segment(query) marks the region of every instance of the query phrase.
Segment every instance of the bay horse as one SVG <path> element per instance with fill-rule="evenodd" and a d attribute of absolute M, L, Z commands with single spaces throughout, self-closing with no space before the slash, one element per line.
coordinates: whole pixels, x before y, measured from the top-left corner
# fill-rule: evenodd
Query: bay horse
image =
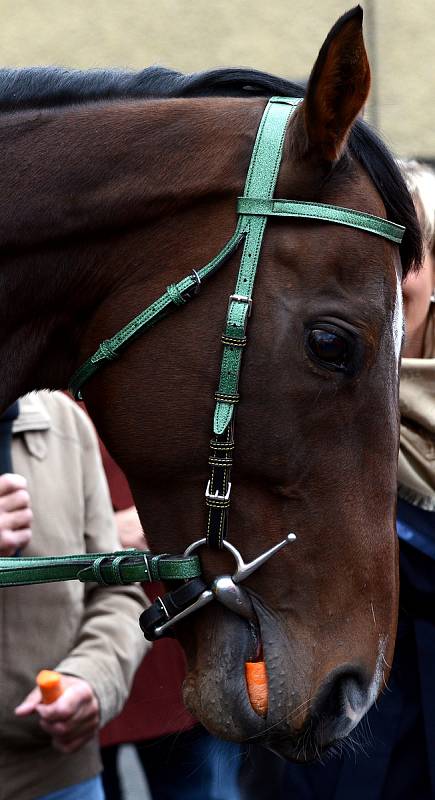
<path fill-rule="evenodd" d="M 259 122 L 269 96 L 303 97 L 287 125 L 275 197 L 328 204 L 387 219 L 407 228 L 400 247 L 365 230 L 312 219 L 271 218 L 264 237 L 240 386 L 229 539 L 248 561 L 295 531 L 298 539 L 251 575 L 243 586 L 255 610 L 256 625 L 215 602 L 175 626 L 189 663 L 183 696 L 193 712 L 213 733 L 236 741 L 255 739 L 291 759 L 307 760 L 352 730 L 379 694 L 393 656 L 398 598 L 395 510 L 398 439 L 398 371 L 403 327 L 400 281 L 421 258 L 421 239 L 412 202 L 388 149 L 359 117 L 369 94 L 370 73 L 362 35 L 362 11 L 358 6 L 339 19 L 327 37 L 312 70 L 306 91 L 284 80 L 253 70 L 221 70 L 186 76 L 156 67 L 138 74 L 55 70 L 4 70 L 0 75 L 1 213 L 0 217 L 1 277 L 1 408 L 30 390 L 67 388 L 71 375 L 99 346 L 155 300 L 165 288 L 210 261 L 231 236 Z M 204 535 L 208 443 L 220 357 L 219 339 L 241 254 L 236 249 L 189 306 L 183 306 L 126 347 L 122 355 L 97 372 L 83 387 L 84 399 L 103 440 L 127 476 L 147 537 L 154 552 L 179 553 Z M 266 718 L 254 712 L 248 698 L 243 667 L 260 645 L 268 675 L 268 709 Z M 202 547 L 200 554 L 207 579 L 234 569 L 228 551 Z"/>

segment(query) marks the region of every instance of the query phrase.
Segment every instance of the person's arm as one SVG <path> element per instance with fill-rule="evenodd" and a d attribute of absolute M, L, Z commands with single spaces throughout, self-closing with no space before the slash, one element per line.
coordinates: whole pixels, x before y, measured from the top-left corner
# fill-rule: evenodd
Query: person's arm
<path fill-rule="evenodd" d="M 141 612 L 148 604 L 141 587 L 130 586 L 103 587 L 91 583 L 87 587 L 84 614 L 79 636 L 74 648 L 55 668 L 59 672 L 74 675 L 88 682 L 98 698 L 100 714 L 100 725 L 103 725 L 121 710 L 127 698 L 135 672 L 149 645 L 145 641 L 138 622 Z M 86 517 L 85 524 L 86 552 L 119 550 L 120 546 L 107 485 L 103 470 L 96 436 L 92 427 L 82 411 L 77 410 L 83 443 L 83 464 Z"/>

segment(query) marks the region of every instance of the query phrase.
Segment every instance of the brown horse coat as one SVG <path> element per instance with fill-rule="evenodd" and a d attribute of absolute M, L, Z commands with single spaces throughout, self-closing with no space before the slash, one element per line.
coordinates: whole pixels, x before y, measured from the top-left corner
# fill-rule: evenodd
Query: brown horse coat
<path fill-rule="evenodd" d="M 395 510 L 398 433 L 398 364 L 401 341 L 400 277 L 419 256 L 419 240 L 412 204 L 391 159 L 354 122 L 369 92 L 369 70 L 361 32 L 362 11 L 356 8 L 338 21 L 325 41 L 312 72 L 304 102 L 289 125 L 275 196 L 331 203 L 382 216 L 399 207 L 395 220 L 409 228 L 401 251 L 383 239 L 349 228 L 309 221 L 270 220 L 264 240 L 240 388 L 230 538 L 249 560 L 294 530 L 299 539 L 246 582 L 254 602 L 269 681 L 269 709 L 265 720 L 254 713 L 246 693 L 244 663 L 253 650 L 251 628 L 240 618 L 214 603 L 177 628 L 189 659 L 184 699 L 210 730 L 232 739 L 258 738 L 290 758 L 308 758 L 355 726 L 380 691 L 393 652 L 397 611 Z M 75 367 L 171 284 L 215 256 L 234 230 L 236 197 L 241 193 L 264 100 L 257 97 L 184 97 L 64 106 L 2 114 L 0 124 L 2 214 L 0 218 L 2 316 L 0 346 L 4 405 L 32 387 L 65 387 Z M 220 357 L 219 342 L 228 295 L 232 294 L 239 257 L 236 253 L 189 307 L 181 309 L 128 347 L 122 357 L 94 377 L 85 388 L 85 401 L 107 446 L 126 473 L 153 550 L 177 553 L 204 535 L 206 457 Z M 345 342 L 347 369 L 329 370 L 309 345 L 311 333 L 325 323 Z M 210 577 L 233 569 L 228 554 L 203 552 L 204 575 Z"/>

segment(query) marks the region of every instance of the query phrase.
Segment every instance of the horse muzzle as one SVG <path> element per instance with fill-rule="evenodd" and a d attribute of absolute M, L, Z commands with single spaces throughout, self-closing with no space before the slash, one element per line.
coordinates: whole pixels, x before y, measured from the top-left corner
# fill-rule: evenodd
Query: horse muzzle
<path fill-rule="evenodd" d="M 263 745 L 289 760 L 304 762 L 313 760 L 338 740 L 345 738 L 358 723 L 375 698 L 374 683 L 363 669 L 353 664 L 344 664 L 329 672 L 311 692 L 307 687 L 313 681 L 305 664 L 299 664 L 298 649 L 287 635 L 281 620 L 272 613 L 254 596 L 247 592 L 248 603 L 244 595 L 241 601 L 247 612 L 253 611 L 254 615 L 243 617 L 231 610 L 233 601 L 238 605 L 240 598 L 233 599 L 231 590 L 231 603 L 213 604 L 198 615 L 194 631 L 183 622 L 180 632 L 183 645 L 185 634 L 189 637 L 185 647 L 188 658 L 188 673 L 184 686 L 184 702 L 213 734 L 239 742 L 248 740 Z M 268 689 L 267 710 L 264 716 L 257 713 L 251 705 L 245 673 L 245 662 L 255 659 L 260 649 L 266 663 Z M 229 599 L 224 585 L 224 600 Z"/>

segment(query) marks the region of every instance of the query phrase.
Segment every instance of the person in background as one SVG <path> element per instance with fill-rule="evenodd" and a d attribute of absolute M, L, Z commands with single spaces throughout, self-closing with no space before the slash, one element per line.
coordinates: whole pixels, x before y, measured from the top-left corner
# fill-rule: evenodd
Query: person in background
<path fill-rule="evenodd" d="M 128 695 L 135 671 L 147 648 L 137 621 L 147 602 L 141 588 L 136 586 L 102 586 L 70 581 L 65 583 L 4 588 L 0 590 L 1 637 L 0 682 L 2 693 L 0 721 L 0 795 L 3 800 L 104 800 L 98 737 L 99 728 L 120 711 Z M 0 556 L 41 556 L 119 550 L 119 542 L 96 437 L 87 416 L 62 393 L 37 392 L 19 401 L 19 414 L 13 423 L 12 452 L 13 473 L 0 475 Z M 64 693 L 49 706 L 42 703 L 39 688 L 35 688 L 35 676 L 44 667 L 60 672 Z"/>
<path fill-rule="evenodd" d="M 122 800 L 123 796 L 118 769 L 119 748 L 122 743 L 133 743 L 148 782 L 153 800 L 239 800 L 238 777 L 240 746 L 229 742 L 223 742 L 212 736 L 189 714 L 182 701 L 182 685 L 185 675 L 185 661 L 181 647 L 174 638 L 165 638 L 155 643 L 143 661 L 136 675 L 130 697 L 121 715 L 106 726 L 101 735 L 101 750 L 104 767 L 103 779 L 107 800 Z M 146 550 L 148 546 L 124 475 L 100 442 L 117 523 L 119 537 L 124 547 L 133 547 Z M 155 584 L 145 589 L 151 601 L 165 591 L 163 586 Z"/>

